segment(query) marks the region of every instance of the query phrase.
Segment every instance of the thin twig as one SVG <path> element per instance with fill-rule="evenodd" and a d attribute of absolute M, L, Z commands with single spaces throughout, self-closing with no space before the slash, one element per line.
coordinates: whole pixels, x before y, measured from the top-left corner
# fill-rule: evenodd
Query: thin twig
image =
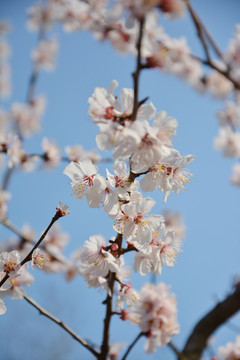
<path fill-rule="evenodd" d="M 140 332 L 134 340 L 129 346 L 124 355 L 122 358 L 122 360 L 125 360 L 132 349 L 141 337 L 145 335 L 145 333 L 144 332 Z"/>
<path fill-rule="evenodd" d="M 28 238 L 7 219 L 0 219 L 0 223 L 20 237 L 21 241 L 29 243 L 34 244 L 34 240 L 29 238 Z M 53 260 L 55 260 L 63 264 L 67 264 L 68 262 L 68 260 L 63 258 L 58 257 L 54 252 L 50 251 L 44 243 L 41 243 L 40 248 L 41 248 L 49 254 Z"/>
<path fill-rule="evenodd" d="M 38 304 L 31 298 L 29 296 L 25 295 L 24 294 L 24 299 L 33 306 L 40 312 L 40 314 L 45 316 L 57 324 L 67 332 L 76 340 L 83 346 L 87 349 L 94 355 L 97 357 L 98 355 L 98 353 L 83 339 L 77 334 L 68 326 L 62 321 L 54 316 Z"/>
<path fill-rule="evenodd" d="M 30 251 L 21 262 L 21 266 L 23 266 L 26 262 L 31 261 L 34 250 L 39 247 L 39 246 L 46 236 L 48 232 L 55 222 L 62 216 L 60 211 L 57 210 L 56 214 L 55 214 L 50 223 L 40 238 Z M 0 287 L 5 283 L 10 276 L 7 273 L 2 280 L 0 282 Z"/>
<path fill-rule="evenodd" d="M 211 61 L 210 55 L 209 53 L 208 46 L 205 39 L 202 27 L 202 23 L 201 23 L 199 18 L 197 14 L 193 9 L 189 1 L 190 0 L 184 0 L 185 3 L 188 9 L 194 23 L 198 34 L 198 36 L 202 44 L 206 56 L 206 60 Z"/>
<path fill-rule="evenodd" d="M 183 353 L 178 350 L 175 344 L 171 341 L 167 344 L 170 348 L 171 348 L 176 355 L 177 355 L 178 359 L 183 360 L 188 360 Z"/>
<path fill-rule="evenodd" d="M 213 38 L 205 25 L 199 16 L 193 8 L 189 0 L 184 0 L 187 7 L 192 17 L 196 18 L 195 19 L 198 23 L 208 40 L 214 50 L 217 56 L 218 55 L 222 60 L 223 56 L 222 53 L 220 49 Z"/>
<path fill-rule="evenodd" d="M 240 88 L 240 83 L 231 75 L 230 70 L 231 70 L 228 64 L 225 63 L 223 58 L 222 53 L 216 44 L 206 27 L 196 12 L 193 8 L 189 0 L 184 0 L 185 3 L 188 9 L 193 21 L 197 31 L 200 40 L 204 49 L 206 60 L 203 60 L 194 55 L 190 55 L 194 58 L 206 65 L 217 71 L 229 80 L 231 81 L 235 88 L 239 90 Z M 223 70 L 216 65 L 211 59 L 209 50 L 208 45 L 206 41 L 205 36 L 206 36 L 209 41 L 209 42 L 217 54 L 219 56 L 226 66 L 227 70 Z"/>
<path fill-rule="evenodd" d="M 14 168 L 7 168 L 5 173 L 3 179 L 1 190 L 6 190 L 10 181 L 10 179 L 13 173 Z"/>

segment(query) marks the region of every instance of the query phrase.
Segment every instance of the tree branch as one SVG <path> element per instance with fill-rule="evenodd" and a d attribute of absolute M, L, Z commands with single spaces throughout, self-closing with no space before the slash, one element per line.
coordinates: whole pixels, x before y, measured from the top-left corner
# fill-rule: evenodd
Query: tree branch
<path fill-rule="evenodd" d="M 240 310 L 240 286 L 238 286 L 233 293 L 228 296 L 221 302 L 220 302 L 198 322 L 190 335 L 182 352 L 188 360 L 199 360 L 203 351 L 206 348 L 208 339 L 212 333 L 232 316 L 238 311 Z M 181 357 L 178 358 L 181 360 Z"/>
<path fill-rule="evenodd" d="M 98 359 L 101 360 L 106 360 L 109 350 L 109 333 L 111 318 L 113 314 L 112 307 L 112 297 L 115 279 L 115 273 L 110 272 L 109 275 L 109 284 L 108 284 L 110 291 L 107 296 L 106 301 L 105 299 L 104 304 L 106 304 L 106 313 L 104 321 L 104 327 L 102 343 L 101 348 L 101 352 L 99 355 Z"/>
<path fill-rule="evenodd" d="M 5 219 L 0 219 L 0 223 L 13 232 L 17 235 L 18 235 L 22 242 L 26 242 L 29 243 L 34 244 L 34 240 L 28 238 L 24 236 L 21 231 L 14 226 L 9 220 Z M 41 248 L 49 254 L 53 260 L 59 261 L 60 263 L 67 264 L 68 262 L 68 260 L 61 257 L 58 257 L 55 253 L 51 251 L 46 247 L 44 243 L 42 243 L 40 247 Z"/>
<path fill-rule="evenodd" d="M 137 342 L 143 335 L 144 337 L 144 332 L 140 332 L 134 340 L 129 346 L 124 355 L 122 358 L 122 360 L 125 360 L 130 352 Z"/>
<path fill-rule="evenodd" d="M 45 316 L 57 324 L 61 327 L 67 332 L 76 340 L 83 346 L 87 349 L 94 355 L 95 355 L 97 358 L 98 354 L 91 346 L 89 346 L 87 342 L 76 334 L 72 329 L 59 319 L 54 316 L 38 304 L 31 298 L 29 297 L 30 296 L 24 295 L 24 299 L 33 306 L 40 312 L 40 314 Z"/>
<path fill-rule="evenodd" d="M 60 211 L 58 210 L 57 209 L 56 213 L 52 219 L 50 223 L 40 238 L 30 251 L 21 262 L 21 266 L 23 266 L 26 262 L 31 261 L 34 250 L 39 247 L 39 246 L 46 236 L 48 232 L 53 225 L 62 215 Z M 5 283 L 10 276 L 7 273 L 0 282 L 0 287 Z"/>
<path fill-rule="evenodd" d="M 132 74 L 133 78 L 134 86 L 134 93 L 133 106 L 133 110 L 131 115 L 129 118 L 133 121 L 137 120 L 136 119 L 137 112 L 140 105 L 138 98 L 139 94 L 139 81 L 140 73 L 142 68 L 141 59 L 141 49 L 142 41 L 144 30 L 144 25 L 145 21 L 144 17 L 139 20 L 139 33 L 136 46 L 137 50 L 137 56 L 136 69 L 134 73 Z M 144 101 L 146 101 L 145 98 Z"/>

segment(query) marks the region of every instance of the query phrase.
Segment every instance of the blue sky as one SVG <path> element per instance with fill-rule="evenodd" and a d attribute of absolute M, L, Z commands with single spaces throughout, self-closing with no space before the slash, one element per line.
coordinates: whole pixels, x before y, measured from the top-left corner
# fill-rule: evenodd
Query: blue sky
<path fill-rule="evenodd" d="M 163 204 L 163 195 L 159 193 L 150 194 L 158 201 L 153 213 L 161 213 L 165 208 L 180 212 L 184 215 L 187 232 L 183 245 L 183 252 L 178 258 L 177 264 L 171 269 L 165 269 L 158 280 L 170 284 L 177 297 L 181 332 L 173 341 L 181 348 L 197 320 L 229 292 L 234 276 L 239 273 L 240 230 L 239 215 L 239 189 L 232 186 L 229 182 L 233 161 L 225 158 L 213 148 L 213 139 L 218 133 L 216 111 L 224 106 L 222 102 L 211 98 L 209 94 L 200 95 L 180 80 L 154 70 L 143 72 L 140 83 L 140 97 L 149 96 L 158 111 L 166 110 L 169 115 L 177 118 L 179 125 L 174 145 L 183 155 L 192 154 L 197 158 L 189 167 L 194 176 L 186 191 L 178 195 L 171 194 L 166 205 Z M 67 145 L 81 144 L 87 149 L 96 148 L 95 139 L 98 130 L 89 118 L 87 101 L 96 86 L 106 87 L 115 78 L 119 83 L 119 89 L 132 86 L 131 74 L 136 64 L 131 56 L 123 56 L 116 53 L 108 43 L 98 43 L 89 33 L 83 32 L 67 34 L 57 27 L 53 32 L 58 38 L 60 45 L 56 71 L 52 73 L 41 73 L 36 89 L 36 94 L 45 94 L 47 98 L 47 107 L 42 123 L 42 131 L 25 142 L 29 151 L 40 152 L 41 137 L 46 136 L 55 140 L 62 150 Z M 12 199 L 9 212 L 10 220 L 20 228 L 27 221 L 39 234 L 48 224 L 59 200 L 69 205 L 72 214 L 60 220 L 62 230 L 69 232 L 71 240 L 65 252 L 69 255 L 93 234 L 101 233 L 107 238 L 114 235 L 111 219 L 99 209 L 88 209 L 86 201 L 79 202 L 72 196 L 68 178 L 62 174 L 65 164 L 49 172 L 39 171 L 29 174 L 19 173 L 14 176 L 11 182 Z M 56 359 L 73 360 L 81 358 L 92 359 L 90 354 L 60 329 L 23 301 L 6 300 L 8 311 L 0 320 L 0 346 L 5 359 Z M 94 289 L 88 290 L 82 278 L 77 278 L 71 283 L 66 283 L 62 275 L 46 275 L 34 269 L 35 283 L 25 291 L 39 303 L 64 321 L 83 337 L 99 343 L 101 336 L 104 307 L 101 303 L 105 296 Z M 7 108 L 14 101 L 25 101 L 31 66 L 30 53 L 37 42 L 37 34 L 28 32 L 25 27 L 26 10 L 35 1 L 1 0 L 0 5 L 1 17 L 12 23 L 13 29 L 8 38 L 12 48 L 11 64 L 12 70 L 13 93 L 11 98 L 2 105 Z M 204 1 L 193 3 L 222 50 L 227 48 L 229 38 L 233 36 L 234 26 L 239 20 L 240 6 L 238 0 Z M 183 19 L 172 22 L 162 18 L 161 22 L 169 34 L 177 37 L 186 35 L 194 53 L 201 55 L 201 48 L 191 22 L 187 16 Z M 139 330 L 114 318 L 112 341 L 126 342 L 135 337 Z M 155 355 L 144 356 L 142 341 L 128 358 L 173 359 L 169 348 L 159 349 Z M 237 334 L 225 325 L 216 335 L 216 346 L 234 340 Z M 132 280 L 133 286 L 139 289 L 142 283 L 151 279 L 133 274 Z M 111 169 L 111 165 L 101 164 L 99 168 L 101 174 L 105 176 L 105 167 Z M 1 237 L 13 236 L 1 227 Z M 230 321 L 235 324 L 239 323 L 239 316 Z"/>

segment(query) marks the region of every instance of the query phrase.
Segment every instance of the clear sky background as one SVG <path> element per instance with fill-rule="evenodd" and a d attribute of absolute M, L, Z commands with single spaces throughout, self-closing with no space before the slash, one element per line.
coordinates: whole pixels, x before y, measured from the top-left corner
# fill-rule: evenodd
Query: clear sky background
<path fill-rule="evenodd" d="M 213 139 L 218 133 L 218 122 L 215 115 L 217 110 L 223 108 L 223 102 L 211 98 L 209 94 L 200 95 L 179 79 L 154 70 L 143 72 L 140 83 L 140 99 L 149 95 L 158 112 L 165 109 L 169 115 L 177 118 L 179 125 L 174 145 L 183 155 L 192 154 L 197 158 L 189 167 L 194 176 L 185 193 L 170 195 L 166 205 L 163 204 L 163 194 L 156 192 L 150 195 L 158 202 L 153 213 L 161 213 L 165 209 L 181 212 L 184 217 L 187 230 L 183 245 L 183 252 L 172 269 L 165 268 L 158 280 L 170 284 L 177 298 L 181 331 L 173 340 L 177 346 L 182 347 L 196 322 L 230 291 L 234 276 L 239 274 L 240 231 L 239 210 L 240 190 L 229 183 L 233 161 L 225 158 L 213 148 Z M 65 34 L 60 27 L 54 30 L 60 44 L 56 70 L 52 73 L 41 72 L 35 94 L 45 94 L 47 98 L 47 108 L 42 121 L 42 131 L 26 141 L 26 148 L 32 152 L 40 153 L 42 136 L 54 139 L 63 151 L 66 145 L 82 144 L 86 149 L 96 148 L 95 139 L 98 129 L 90 120 L 87 101 L 96 86 L 106 87 L 115 78 L 119 83 L 119 89 L 132 87 L 132 74 L 135 64 L 133 57 L 120 55 L 107 43 L 99 43 L 87 32 Z M 93 234 L 101 233 L 107 239 L 114 235 L 111 218 L 101 210 L 88 208 L 86 201 L 79 202 L 72 196 L 68 178 L 62 173 L 66 164 L 62 164 L 57 168 L 49 172 L 40 170 L 33 173 L 18 173 L 12 179 L 10 186 L 12 193 L 8 218 L 20 229 L 24 223 L 29 223 L 39 235 L 48 224 L 59 200 L 69 205 L 72 214 L 60 220 L 61 228 L 70 234 L 70 242 L 64 254 L 68 256 Z M 50 322 L 24 301 L 6 299 L 7 313 L 0 318 L 0 339 L 1 359 L 6 360 L 51 360 L 55 359 L 62 360 L 92 359 L 93 357 L 58 326 Z M 94 289 L 89 290 L 81 278 L 77 277 L 70 283 L 66 283 L 62 275 L 48 275 L 34 269 L 35 283 L 25 291 L 41 305 L 68 324 L 83 337 L 100 344 L 105 307 L 101 303 L 106 295 Z M 11 98 L 2 105 L 7 109 L 13 101 L 24 102 L 31 70 L 30 53 L 37 43 L 37 34 L 28 32 L 25 26 L 27 8 L 35 2 L 31 0 L 0 0 L 0 17 L 12 23 L 13 29 L 8 38 L 12 48 L 11 60 L 13 91 Z M 225 50 L 234 32 L 234 26 L 240 19 L 240 4 L 238 0 L 195 1 L 193 4 L 221 48 Z M 162 18 L 161 23 L 169 34 L 176 37 L 185 36 L 196 55 L 202 53 L 195 30 L 187 14 L 182 20 L 170 21 Z M 134 339 L 139 330 L 130 324 L 114 318 L 111 337 L 112 341 L 128 342 Z M 166 346 L 150 356 L 144 355 L 143 344 L 141 340 L 128 359 L 175 359 L 170 350 Z M 215 347 L 235 340 L 236 334 L 229 325 L 224 325 L 215 335 Z M 132 284 L 138 290 L 144 282 L 150 280 L 150 276 L 142 277 L 133 273 Z M 12 237 L 11 233 L 0 227 L 1 238 Z M 98 165 L 101 174 L 105 176 L 105 167 L 111 168 L 111 164 Z M 240 324 L 240 317 L 236 316 L 229 322 L 236 325 Z M 132 260 L 130 255 L 127 260 Z"/>

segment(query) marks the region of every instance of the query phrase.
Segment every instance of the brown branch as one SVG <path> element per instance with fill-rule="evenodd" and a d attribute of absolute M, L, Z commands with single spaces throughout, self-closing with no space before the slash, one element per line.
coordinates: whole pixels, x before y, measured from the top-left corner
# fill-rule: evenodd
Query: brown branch
<path fill-rule="evenodd" d="M 203 351 L 206 348 L 208 339 L 213 333 L 219 327 L 238 311 L 240 310 L 240 287 L 238 286 L 233 293 L 228 296 L 221 302 L 220 302 L 199 321 L 196 325 L 188 339 L 182 353 L 186 358 L 188 360 L 199 360 Z M 178 358 L 181 360 L 181 357 Z"/>
<path fill-rule="evenodd" d="M 116 277 L 115 273 L 110 272 L 109 275 L 109 281 L 108 285 L 110 290 L 110 294 L 109 292 L 106 299 L 103 304 L 106 304 L 106 313 L 104 321 L 103 340 L 102 338 L 101 352 L 99 355 L 98 359 L 101 360 L 106 360 L 109 350 L 109 334 L 111 318 L 113 314 L 112 307 L 112 297 L 115 279 Z"/>
<path fill-rule="evenodd" d="M 184 0 L 185 3 L 188 9 L 195 26 L 197 31 L 198 36 L 202 44 L 206 56 L 206 60 L 211 61 L 208 46 L 205 39 L 203 30 L 202 26 L 202 22 L 200 21 L 199 17 L 195 11 L 193 9 L 189 1 L 190 0 Z"/>
<path fill-rule="evenodd" d="M 40 312 L 40 314 L 45 316 L 57 324 L 67 332 L 77 341 L 83 346 L 87 349 L 94 355 L 95 355 L 97 358 L 98 354 L 88 343 L 72 330 L 72 329 L 59 319 L 54 316 L 38 304 L 31 298 L 29 296 L 25 295 L 24 294 L 24 299 L 33 306 Z"/>
<path fill-rule="evenodd" d="M 17 235 L 18 235 L 20 239 L 24 242 L 28 242 L 29 243 L 34 244 L 34 240 L 29 238 L 25 237 L 23 233 L 12 224 L 9 220 L 5 219 L 0 219 L 0 223 L 13 232 Z M 40 246 L 40 248 L 47 252 L 50 255 L 52 259 L 64 264 L 68 263 L 67 259 L 64 259 L 57 256 L 54 252 L 50 251 L 44 243 L 43 242 Z"/>
<path fill-rule="evenodd" d="M 167 345 L 170 347 L 178 358 L 180 360 L 188 360 L 182 352 L 180 352 L 172 341 L 170 341 Z"/>
<path fill-rule="evenodd" d="M 22 266 L 27 262 L 32 260 L 32 255 L 35 249 L 39 247 L 39 246 L 46 236 L 48 232 L 55 222 L 61 217 L 62 217 L 61 211 L 57 210 L 56 213 L 52 219 L 50 223 L 40 238 L 30 251 L 21 262 L 21 266 Z M 2 280 L 0 282 L 0 287 L 5 283 L 10 276 L 6 273 L 6 274 Z"/>
<path fill-rule="evenodd" d="M 1 190 L 6 190 L 10 181 L 10 179 L 13 173 L 14 168 L 7 168 L 5 173 L 3 179 Z"/>
<path fill-rule="evenodd" d="M 144 332 L 140 332 L 134 340 L 129 346 L 124 355 L 122 358 L 122 360 L 125 360 L 132 349 L 140 338 L 146 334 Z"/>
<path fill-rule="evenodd" d="M 189 0 L 184 0 L 185 3 L 188 9 L 193 21 L 197 31 L 198 35 L 199 38 L 201 42 L 205 53 L 206 59 L 206 60 L 199 59 L 197 56 L 191 55 L 194 58 L 206 65 L 217 71 L 233 83 L 234 87 L 239 90 L 240 88 L 240 83 L 232 77 L 231 72 L 229 65 L 225 63 L 222 53 L 215 42 L 204 24 L 196 12 L 193 8 Z M 209 50 L 208 45 L 206 41 L 205 36 L 206 36 L 209 42 L 216 53 L 224 63 L 226 65 L 227 69 L 228 70 L 223 70 L 218 67 L 211 59 Z"/>
<path fill-rule="evenodd" d="M 133 105 L 133 109 L 132 113 L 129 118 L 130 120 L 135 121 L 136 119 L 138 109 L 141 103 L 138 99 L 139 95 L 139 83 L 140 73 L 142 69 L 141 58 L 142 57 L 141 52 L 142 40 L 144 32 L 144 27 L 145 19 L 144 17 L 139 20 L 139 33 L 136 45 L 137 53 L 136 69 L 134 73 L 132 74 L 133 78 L 134 86 L 134 94 Z"/>
<path fill-rule="evenodd" d="M 205 35 L 217 55 L 222 59 L 223 57 L 222 53 L 220 49 L 213 38 L 205 25 L 202 21 L 199 16 L 193 8 L 189 0 L 184 0 L 185 3 L 196 26 L 201 28 L 201 32 L 203 36 Z M 197 24 L 195 23 L 196 21 L 197 23 Z"/>

